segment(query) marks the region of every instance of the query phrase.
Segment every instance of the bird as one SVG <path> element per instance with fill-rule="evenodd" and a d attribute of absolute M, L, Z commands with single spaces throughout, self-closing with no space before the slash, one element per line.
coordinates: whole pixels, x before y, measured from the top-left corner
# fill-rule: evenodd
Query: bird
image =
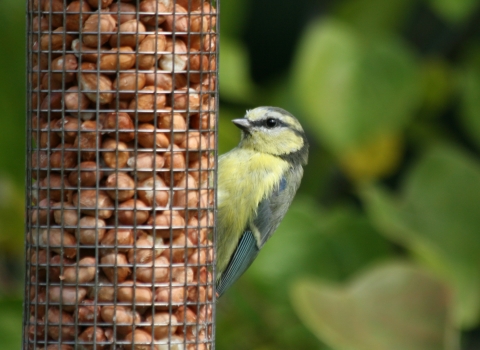
<path fill-rule="evenodd" d="M 242 131 L 239 145 L 218 158 L 218 175 L 216 243 L 216 294 L 218 298 L 244 273 L 253 262 L 262 248 L 275 231 L 286 213 L 300 185 L 303 174 L 303 166 L 307 165 L 309 146 L 304 130 L 298 120 L 290 113 L 278 107 L 263 106 L 247 111 L 244 117 L 231 121 Z"/>

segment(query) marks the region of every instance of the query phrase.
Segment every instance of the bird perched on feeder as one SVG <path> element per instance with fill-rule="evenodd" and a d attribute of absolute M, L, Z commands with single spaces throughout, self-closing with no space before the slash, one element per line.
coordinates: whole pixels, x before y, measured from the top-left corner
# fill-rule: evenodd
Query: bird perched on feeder
<path fill-rule="evenodd" d="M 307 164 L 308 154 L 308 143 L 302 127 L 295 117 L 283 109 L 275 107 L 259 107 L 247 112 L 244 118 L 232 120 L 234 124 L 241 129 L 241 139 L 239 145 L 227 153 L 219 157 L 218 174 L 217 250 L 217 270 L 216 289 L 218 298 L 242 275 L 255 259 L 261 249 L 277 228 L 287 211 L 300 184 L 303 173 L 303 166 Z"/>

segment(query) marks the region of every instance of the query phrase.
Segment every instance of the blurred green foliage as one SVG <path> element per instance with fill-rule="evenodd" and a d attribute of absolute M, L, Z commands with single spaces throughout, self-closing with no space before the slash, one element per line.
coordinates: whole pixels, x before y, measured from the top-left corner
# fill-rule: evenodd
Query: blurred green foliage
<path fill-rule="evenodd" d="M 305 127 L 312 143 L 312 151 L 300 192 L 278 231 L 245 276 L 223 298 L 218 304 L 217 347 L 223 349 L 328 349 L 336 350 L 479 349 L 480 263 L 480 174 L 479 151 L 480 119 L 480 59 L 478 21 L 480 9 L 476 1 L 439 0 L 411 1 L 352 0 L 326 1 L 320 5 L 305 1 L 296 2 L 295 6 L 279 5 L 264 0 L 239 4 L 224 3 L 221 24 L 227 28 L 222 34 L 220 89 L 222 108 L 220 128 L 221 151 L 230 148 L 223 148 L 223 132 L 233 132 L 224 120 L 237 117 L 256 105 L 277 105 L 293 112 Z M 316 342 L 299 323 L 299 319 L 318 338 Z M 287 29 L 295 30 L 295 40 L 285 36 Z M 233 15 L 234 8 L 246 22 L 242 23 Z M 291 10 L 279 15 L 278 7 Z M 303 20 L 301 29 L 295 25 Z"/>
<path fill-rule="evenodd" d="M 347 0 L 315 2 L 308 0 L 221 1 L 221 47 L 220 82 L 221 112 L 219 140 L 221 154 L 236 145 L 239 132 L 229 121 L 258 105 L 276 105 L 294 113 L 306 128 L 312 147 L 301 190 L 281 227 L 243 278 L 219 301 L 217 309 L 217 348 L 233 350 L 308 349 L 331 350 L 469 350 L 480 349 L 480 89 L 479 3 L 474 0 Z M 0 136 L 0 279 L 0 342 L 5 349 L 16 348 L 20 341 L 22 281 L 18 266 L 23 263 L 24 133 L 25 128 L 24 1 L 5 0 L 0 2 L 0 39 L 4 52 L 1 59 L 0 101 L 4 115 Z"/>

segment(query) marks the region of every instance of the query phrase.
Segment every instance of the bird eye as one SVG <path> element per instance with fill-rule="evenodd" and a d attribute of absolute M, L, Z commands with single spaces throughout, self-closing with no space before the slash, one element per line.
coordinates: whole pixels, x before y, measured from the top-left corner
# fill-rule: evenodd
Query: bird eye
<path fill-rule="evenodd" d="M 272 128 L 276 126 L 277 124 L 277 120 L 273 118 L 268 118 L 265 123 L 265 124 L 268 128 Z"/>

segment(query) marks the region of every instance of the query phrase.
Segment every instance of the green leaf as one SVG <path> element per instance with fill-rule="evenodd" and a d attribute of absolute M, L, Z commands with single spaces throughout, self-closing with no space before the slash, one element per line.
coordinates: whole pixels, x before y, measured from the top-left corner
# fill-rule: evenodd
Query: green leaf
<path fill-rule="evenodd" d="M 454 76 L 452 73 L 452 68 L 447 61 L 442 58 L 436 57 L 432 57 L 422 61 L 422 78 L 423 100 L 422 109 L 420 113 L 421 117 L 425 119 L 439 117 L 441 113 L 451 101 L 451 98 L 456 87 Z"/>
<path fill-rule="evenodd" d="M 264 286 L 268 286 L 280 297 L 286 297 L 286 290 L 277 287 L 296 278 L 299 273 L 305 273 L 333 280 L 341 280 L 351 275 L 361 268 L 381 259 L 388 257 L 391 253 L 391 248 L 389 244 L 372 226 L 364 215 L 353 208 L 341 207 L 331 210 L 322 209 L 307 197 L 297 197 L 275 234 L 264 247 L 255 262 L 249 270 L 248 274 Z"/>
<path fill-rule="evenodd" d="M 18 186 L 24 186 L 25 172 L 25 61 L 25 2 L 11 1 L 0 1 L 0 35 L 1 47 L 8 48 L 8 54 L 0 55 L 0 67 L 2 79 L 0 86 L 0 104 L 2 108 L 2 126 L 0 130 L 0 149 L 4 150 L 0 155 L 0 167 L 2 175 L 6 174 Z"/>
<path fill-rule="evenodd" d="M 340 19 L 347 21 L 359 29 L 370 34 L 383 33 L 387 31 L 393 31 L 400 28 L 412 7 L 415 2 L 414 0 L 392 0 L 388 1 L 380 0 L 347 0 L 340 3 L 337 13 Z"/>
<path fill-rule="evenodd" d="M 223 36 L 222 41 L 220 55 L 220 59 L 219 74 L 221 78 L 220 91 L 222 98 L 235 102 L 248 103 L 254 98 L 254 86 L 250 78 L 249 60 L 246 48 L 241 43 Z"/>
<path fill-rule="evenodd" d="M 240 118 L 244 116 L 245 112 L 244 111 L 222 107 L 220 111 L 219 124 L 218 126 L 219 130 L 218 137 L 218 148 L 219 154 L 225 153 L 237 146 L 240 140 L 240 130 L 230 121 L 236 118 Z"/>
<path fill-rule="evenodd" d="M 474 141 L 479 148 L 480 146 L 480 120 L 479 116 L 480 106 L 480 47 L 476 47 L 469 55 L 464 63 L 464 66 L 460 74 L 461 110 L 460 117 L 462 122 L 463 128 L 472 141 Z"/>
<path fill-rule="evenodd" d="M 247 0 L 243 1 L 225 1 L 221 2 L 221 16 L 219 16 L 221 23 L 222 45 L 223 47 L 223 40 L 225 36 L 232 37 L 239 37 L 245 25 L 246 21 L 246 17 L 248 8 L 251 2 Z"/>
<path fill-rule="evenodd" d="M 0 338 L 2 346 L 2 349 L 16 349 L 20 348 L 22 339 L 22 299 L 4 299 L 0 301 L 0 310 L 3 310 L 0 314 Z"/>
<path fill-rule="evenodd" d="M 457 23 L 461 23 L 467 20 L 470 16 L 474 12 L 478 5 L 478 1 L 474 0 L 428 0 L 428 2 L 435 12 L 439 15 L 445 20 L 455 24 Z"/>
<path fill-rule="evenodd" d="M 451 297 L 448 288 L 426 271 L 414 266 L 398 262 L 391 262 L 366 271 L 358 276 L 347 285 L 337 286 L 304 278 L 297 281 L 291 288 L 291 300 L 299 316 L 316 336 L 337 350 L 420 350 L 433 349 L 454 350 L 458 349 L 458 335 L 455 331 L 450 315 Z"/>
<path fill-rule="evenodd" d="M 337 281 L 342 280 L 356 272 L 360 268 L 387 257 L 391 254 L 390 244 L 380 235 L 375 230 L 363 214 L 352 208 L 344 207 L 329 211 L 321 208 L 308 197 L 297 196 L 277 231 L 264 247 L 256 260 L 248 270 L 220 300 L 218 313 L 221 330 L 216 329 L 223 339 L 229 334 L 235 333 L 235 337 L 246 343 L 228 344 L 224 339 L 216 346 L 231 349 L 255 348 L 265 334 L 275 334 L 267 340 L 270 346 L 277 349 L 325 349 L 298 320 L 290 304 L 287 286 L 301 274 L 310 274 Z"/>
<path fill-rule="evenodd" d="M 3 176 L 0 173 L 0 253 L 5 252 L 14 253 L 18 256 L 22 256 L 24 249 L 24 236 L 25 227 L 24 218 L 25 214 L 24 197 L 24 193 L 10 179 L 10 177 Z"/>
<path fill-rule="evenodd" d="M 410 50 L 394 37 L 383 37 L 375 36 L 372 41 L 344 23 L 332 20 L 316 21 L 307 28 L 296 56 L 293 72 L 293 82 L 299 106 L 308 118 L 307 123 L 311 128 L 311 132 L 335 154 L 341 154 L 360 146 L 372 138 L 402 130 L 407 125 L 419 103 L 420 92 L 418 78 L 417 63 Z"/>
<path fill-rule="evenodd" d="M 480 201 L 480 164 L 462 151 L 446 146 L 437 146 L 426 153 L 410 171 L 402 188 L 400 199 L 394 199 L 383 190 L 373 187 L 361 193 L 369 215 L 379 230 L 409 248 L 418 258 L 448 281 L 455 291 L 455 319 L 458 326 L 469 327 L 478 323 L 480 312 L 480 243 L 478 232 L 480 225 L 480 213 L 477 206 Z"/>

